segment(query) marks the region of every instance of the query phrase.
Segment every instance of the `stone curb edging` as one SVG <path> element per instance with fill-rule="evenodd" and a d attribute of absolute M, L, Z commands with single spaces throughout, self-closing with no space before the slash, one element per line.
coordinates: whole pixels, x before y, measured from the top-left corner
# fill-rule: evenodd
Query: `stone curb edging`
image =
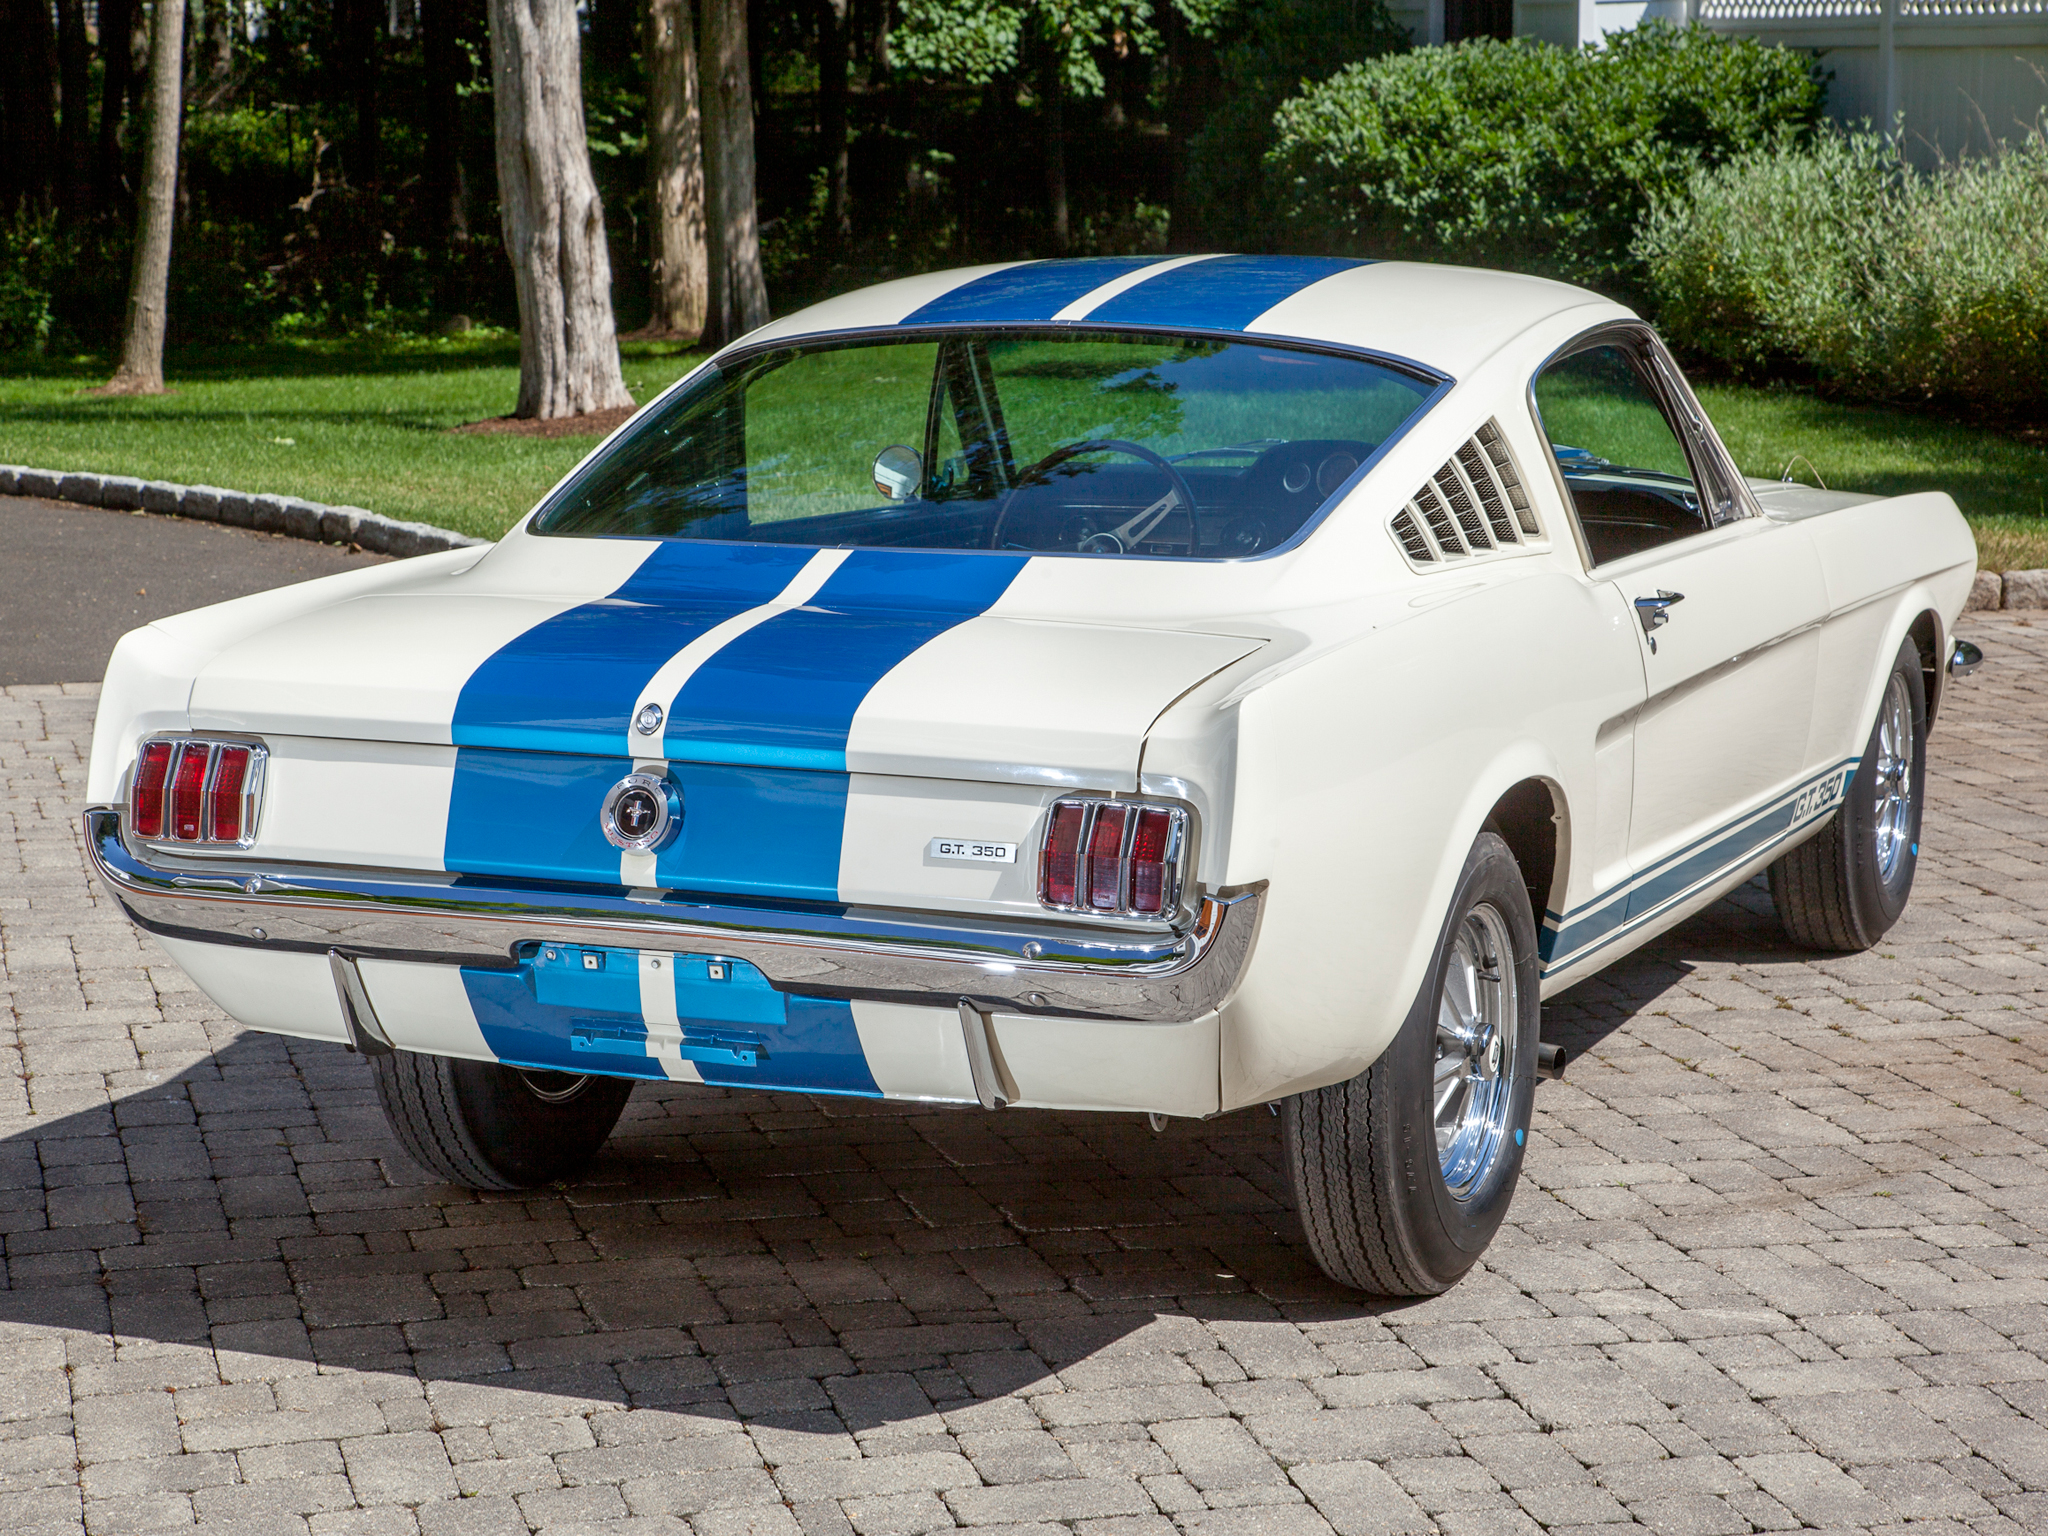
<path fill-rule="evenodd" d="M 2048 609 L 2048 569 L 2018 570 L 1999 573 L 1980 569 L 1976 574 L 1965 611 L 2009 609 Z"/>
<path fill-rule="evenodd" d="M 402 558 L 491 542 L 428 524 L 391 519 L 362 508 L 315 503 L 293 496 L 248 493 L 209 486 L 189 486 L 132 477 L 0 465 L 0 495 L 29 496 L 115 510 L 168 514 L 322 542 L 346 544 Z"/>

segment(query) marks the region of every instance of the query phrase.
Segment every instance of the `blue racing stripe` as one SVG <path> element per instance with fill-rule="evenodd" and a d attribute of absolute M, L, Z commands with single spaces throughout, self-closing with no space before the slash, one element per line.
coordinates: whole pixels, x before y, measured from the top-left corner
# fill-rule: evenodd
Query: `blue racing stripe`
<path fill-rule="evenodd" d="M 1263 312 L 1303 289 L 1334 274 L 1370 263 L 1358 259 L 1272 256 L 1221 256 L 1169 269 L 1116 295 L 1083 317 L 1086 324 L 1152 325 L 1221 330 L 1243 330 Z"/>
<path fill-rule="evenodd" d="M 452 718 L 453 742 L 458 745 L 615 754 L 621 749 L 639 692 L 659 667 L 691 641 L 726 619 L 776 597 L 813 555 L 806 547 L 671 540 L 659 543 L 630 577 L 612 593 L 542 622 L 490 656 L 464 684 Z"/>
<path fill-rule="evenodd" d="M 1028 556 L 859 549 L 852 551 L 806 607 L 781 613 L 748 631 L 712 656 L 688 680 L 670 707 L 665 742 L 672 758 L 712 757 L 730 763 L 735 753 L 758 752 L 769 762 L 843 771 L 846 742 L 855 711 L 880 679 L 930 640 L 991 607 L 1023 568 Z"/>
<path fill-rule="evenodd" d="M 727 982 L 705 982 L 704 957 L 679 957 L 671 968 L 684 1044 L 695 1038 L 746 1043 L 757 1057 L 752 1065 L 689 1056 L 704 1081 L 722 1086 L 875 1097 L 881 1093 L 865 1060 L 849 1002 L 776 992 L 745 962 L 726 961 Z M 637 1008 L 620 1012 L 618 1002 L 638 989 L 637 968 L 625 987 L 593 988 L 586 1003 L 540 1002 L 531 964 L 518 971 L 462 970 L 463 986 L 487 1046 L 502 1063 L 533 1068 L 658 1080 L 666 1076 L 659 1062 L 646 1054 L 649 1030 Z M 615 967 L 635 966 L 636 951 L 605 951 Z"/>
<path fill-rule="evenodd" d="M 1157 262 L 1161 258 L 1147 257 L 1099 257 L 1025 263 L 983 276 L 951 290 L 904 317 L 900 324 L 1044 322 L 1091 290 Z"/>
<path fill-rule="evenodd" d="M 843 772 L 807 772 L 674 761 L 667 774 L 680 792 L 684 811 L 676 838 L 657 855 L 657 880 L 666 888 L 773 901 L 836 902 L 848 782 Z M 618 885 L 621 853 L 603 837 L 598 819 L 606 792 L 633 767 L 626 757 L 458 748 L 443 859 L 445 869 L 459 874 Z"/>

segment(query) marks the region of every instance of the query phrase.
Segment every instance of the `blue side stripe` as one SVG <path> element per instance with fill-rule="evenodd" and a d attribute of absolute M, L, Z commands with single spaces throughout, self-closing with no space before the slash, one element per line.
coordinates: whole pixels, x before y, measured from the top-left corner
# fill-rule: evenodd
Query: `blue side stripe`
<path fill-rule="evenodd" d="M 1042 322 L 1092 290 L 1125 275 L 1156 263 L 1161 258 L 1149 257 L 1100 257 L 1026 263 L 975 279 L 940 296 L 903 318 L 901 324 Z"/>
<path fill-rule="evenodd" d="M 845 747 L 854 714 L 878 681 L 921 646 L 993 605 L 1022 570 L 1028 556 L 859 549 L 852 551 L 805 608 L 782 613 L 746 632 L 700 666 L 672 701 L 666 735 L 671 756 L 692 758 L 753 750 L 780 764 L 843 771 Z"/>
<path fill-rule="evenodd" d="M 658 668 L 693 639 L 734 615 L 775 598 L 814 553 L 797 546 L 723 544 L 672 539 L 659 544 L 626 581 L 610 595 L 567 611 L 537 625 L 492 655 L 467 681 L 457 701 L 451 728 L 455 745 L 613 754 L 620 752 L 639 692 Z"/>
<path fill-rule="evenodd" d="M 1097 307 L 1084 318 L 1086 323 L 1153 325 L 1241 331 L 1262 313 L 1310 285 L 1343 271 L 1369 264 L 1358 259 L 1254 256 L 1222 256 L 1177 267 L 1141 282 Z"/>
<path fill-rule="evenodd" d="M 1538 952 L 1545 971 L 1578 964 L 1688 893 L 1711 883 L 1719 874 L 1746 861 L 1842 802 L 1859 760 L 1847 759 L 1802 782 L 1773 804 L 1703 836 L 1563 916 L 1547 913 Z"/>

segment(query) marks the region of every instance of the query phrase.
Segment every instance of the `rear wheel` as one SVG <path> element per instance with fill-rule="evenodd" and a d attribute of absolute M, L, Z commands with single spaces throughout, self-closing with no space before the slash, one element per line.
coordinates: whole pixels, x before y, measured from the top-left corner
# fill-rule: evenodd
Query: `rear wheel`
<path fill-rule="evenodd" d="M 1769 887 L 1783 928 L 1796 945 L 1820 950 L 1859 951 L 1872 947 L 1905 911 L 1916 870 L 1925 779 L 1926 702 L 1921 657 L 1910 639 L 1896 657 L 1866 749 L 1835 815 L 1818 833 L 1769 867 Z"/>
<path fill-rule="evenodd" d="M 409 1156 L 421 1167 L 453 1183 L 484 1190 L 513 1190 L 532 1187 L 576 1175 L 596 1155 L 621 1114 L 633 1087 L 631 1080 L 550 1072 L 401 1051 L 372 1058 L 379 1096 L 389 1125 Z"/>
<path fill-rule="evenodd" d="M 1445 1291 L 1478 1260 L 1506 1214 L 1520 1169 L 1531 1104 L 1540 1026 L 1537 939 L 1529 896 L 1518 865 L 1502 838 L 1488 830 L 1474 843 L 1420 993 L 1392 1043 L 1366 1071 L 1349 1081 L 1291 1097 L 1282 1110 L 1291 1179 L 1309 1245 L 1320 1266 L 1334 1279 L 1378 1295 L 1430 1295 Z"/>

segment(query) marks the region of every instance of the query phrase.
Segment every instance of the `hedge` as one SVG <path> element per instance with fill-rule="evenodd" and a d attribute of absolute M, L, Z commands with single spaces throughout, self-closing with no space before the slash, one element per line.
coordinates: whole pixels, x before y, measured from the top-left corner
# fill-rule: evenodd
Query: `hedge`
<path fill-rule="evenodd" d="M 1266 169 L 1282 242 L 1289 248 L 1511 268 L 1562 277 L 1630 298 L 1640 295 L 1643 273 L 1630 242 L 1655 197 L 1679 192 L 1698 169 L 1814 129 L 1823 105 L 1823 79 L 1810 57 L 1751 41 L 1654 23 L 1607 38 L 1605 47 L 1570 50 L 1525 40 L 1429 47 L 1349 66 L 1280 106 Z"/>

